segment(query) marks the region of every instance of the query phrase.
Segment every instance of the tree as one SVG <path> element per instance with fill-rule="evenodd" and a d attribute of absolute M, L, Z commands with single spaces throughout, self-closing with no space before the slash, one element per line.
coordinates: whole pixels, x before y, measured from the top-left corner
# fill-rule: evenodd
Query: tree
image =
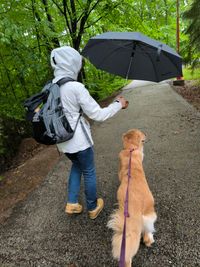
<path fill-rule="evenodd" d="M 199 14 L 200 6 L 200 1 L 198 0 L 194 0 L 194 1 L 191 5 L 189 10 L 188 10 L 184 13 L 183 17 L 188 20 L 189 24 L 185 32 L 190 35 L 188 36 L 190 37 L 186 45 L 187 49 L 186 58 L 186 63 L 188 63 L 192 66 L 192 70 L 193 69 L 198 66 L 199 66 L 200 48 L 200 18 Z"/>
<path fill-rule="evenodd" d="M 200 51 L 200 18 L 199 14 L 200 6 L 200 1 L 198 0 L 194 0 L 194 1 L 191 6 L 189 10 L 184 13 L 184 17 L 189 20 L 189 25 L 186 32 L 187 33 L 190 35 L 191 39 L 190 39 L 192 44 L 195 45 Z"/>
<path fill-rule="evenodd" d="M 76 50 L 80 49 L 82 38 L 87 29 L 92 28 L 102 19 L 106 17 L 110 12 L 118 6 L 122 4 L 123 1 L 118 0 L 114 1 L 110 0 L 95 0 L 79 1 L 71 0 L 69 1 L 65 0 L 61 1 L 57 0 L 51 0 L 57 8 L 59 13 L 61 14 L 65 22 L 66 30 L 70 37 L 71 44 Z"/>
<path fill-rule="evenodd" d="M 51 49 L 63 45 L 70 45 L 80 51 L 91 37 L 103 32 L 110 31 L 137 31 L 168 44 L 176 49 L 176 4 L 176 0 L 133 0 L 32 0 L 0 0 L 0 7 L 0 116 L 0 158 L 2 153 L 12 152 L 13 145 L 19 142 L 14 137 L 18 138 L 28 134 L 28 129 L 25 123 L 24 115 L 23 102 L 28 96 L 41 90 L 46 81 L 52 78 L 52 72 L 49 58 Z M 104 98 L 122 85 L 125 82 L 121 79 L 98 70 L 87 62 L 85 68 L 87 76 L 85 82 L 89 90 L 97 99 Z M 186 33 L 181 32 L 181 40 L 185 44 L 180 47 L 186 47 L 186 50 L 181 49 L 181 55 L 186 58 L 191 50 Z M 180 10 L 184 11 L 186 7 L 192 0 L 180 0 Z M 181 21 L 181 28 L 185 27 L 186 23 Z"/>

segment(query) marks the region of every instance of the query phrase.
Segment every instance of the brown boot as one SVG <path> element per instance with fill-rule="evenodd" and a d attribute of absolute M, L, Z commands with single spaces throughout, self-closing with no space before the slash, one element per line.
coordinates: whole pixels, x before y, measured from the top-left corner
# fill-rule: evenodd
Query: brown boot
<path fill-rule="evenodd" d="M 81 205 L 78 203 L 67 203 L 65 210 L 66 213 L 69 214 L 77 214 L 81 213 L 83 209 L 82 205 Z"/>
<path fill-rule="evenodd" d="M 104 206 L 104 202 L 102 198 L 98 198 L 97 201 L 97 207 L 93 210 L 88 212 L 90 219 L 94 219 L 97 218 L 97 217 L 102 210 Z"/>

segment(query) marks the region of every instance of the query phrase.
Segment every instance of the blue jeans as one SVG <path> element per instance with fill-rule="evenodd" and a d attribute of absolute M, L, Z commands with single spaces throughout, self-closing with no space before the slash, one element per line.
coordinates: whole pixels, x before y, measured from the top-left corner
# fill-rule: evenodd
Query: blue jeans
<path fill-rule="evenodd" d="M 96 173 L 94 161 L 94 154 L 93 147 L 91 147 L 87 149 L 76 153 L 65 153 L 68 158 L 72 161 L 72 165 L 69 177 L 68 186 L 68 200 L 66 200 L 70 203 L 78 203 L 79 191 L 80 191 L 81 177 L 83 173 L 84 180 L 85 192 L 87 208 L 89 211 L 95 209 L 97 204 L 96 187 Z"/>

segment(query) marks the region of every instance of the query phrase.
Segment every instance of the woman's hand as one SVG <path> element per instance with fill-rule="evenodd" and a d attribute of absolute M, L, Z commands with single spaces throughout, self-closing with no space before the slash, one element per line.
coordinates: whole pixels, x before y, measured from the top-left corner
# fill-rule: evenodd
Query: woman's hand
<path fill-rule="evenodd" d="M 122 109 L 126 109 L 128 107 L 129 103 L 129 101 L 127 101 L 123 96 L 119 96 L 115 99 L 120 102 L 122 106 Z"/>

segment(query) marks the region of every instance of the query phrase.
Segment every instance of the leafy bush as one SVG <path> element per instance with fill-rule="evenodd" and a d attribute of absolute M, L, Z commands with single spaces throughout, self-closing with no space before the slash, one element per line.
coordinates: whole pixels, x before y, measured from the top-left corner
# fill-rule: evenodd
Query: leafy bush
<path fill-rule="evenodd" d="M 88 61 L 85 67 L 86 76 L 86 80 L 84 82 L 91 95 L 97 100 L 101 100 L 104 99 L 109 96 L 114 92 L 118 90 L 127 84 L 127 81 L 124 79 L 97 69 L 91 64 Z"/>
<path fill-rule="evenodd" d="M 183 71 L 184 79 L 187 80 L 197 80 L 199 79 L 200 81 L 200 67 L 195 69 L 194 69 L 190 67 L 186 67 L 182 69 L 184 70 Z"/>

